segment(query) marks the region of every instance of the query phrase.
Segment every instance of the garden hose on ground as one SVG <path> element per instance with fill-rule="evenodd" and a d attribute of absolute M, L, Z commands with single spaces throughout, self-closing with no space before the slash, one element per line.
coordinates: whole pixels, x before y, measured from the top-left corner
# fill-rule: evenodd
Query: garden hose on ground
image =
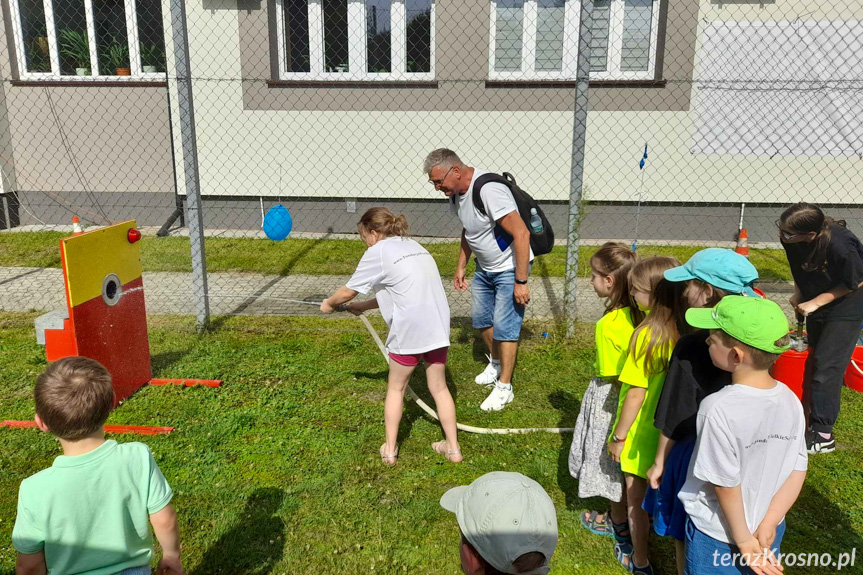
<path fill-rule="evenodd" d="M 485 428 L 477 427 L 460 423 L 457 424 L 458 429 L 465 432 L 483 434 L 520 434 L 534 432 L 546 432 L 558 434 L 570 432 L 573 432 L 573 428 Z M 375 329 L 364 315 L 358 315 L 359 318 L 363 323 L 374 340 L 385 361 L 389 365 L 389 358 L 384 345 Z M 439 421 L 439 419 L 435 411 L 422 400 L 408 384 L 407 391 L 420 408 L 430 416 Z"/>
<path fill-rule="evenodd" d="M 468 425 L 461 423 L 457 423 L 458 429 L 465 432 L 483 434 L 521 434 L 535 432 L 545 432 L 557 434 L 574 432 L 574 428 L 485 428 Z M 381 353 L 386 364 L 389 365 L 389 356 L 384 345 L 377 332 L 364 314 L 356 316 L 362 321 Z M 406 391 L 422 410 L 439 422 L 439 417 L 431 407 L 414 392 L 409 384 Z M 294 303 L 320 306 L 322 301 L 296 300 L 284 298 L 272 298 Z M 347 311 L 341 306 L 336 309 L 342 311 Z"/>

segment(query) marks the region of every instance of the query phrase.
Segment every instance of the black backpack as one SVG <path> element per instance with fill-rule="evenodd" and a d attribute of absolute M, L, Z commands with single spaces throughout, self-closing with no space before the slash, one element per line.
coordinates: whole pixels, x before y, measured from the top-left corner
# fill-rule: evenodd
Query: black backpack
<path fill-rule="evenodd" d="M 530 245 L 535 257 L 551 252 L 554 245 L 554 233 L 550 224 L 543 211 L 535 199 L 517 185 L 515 179 L 511 174 L 505 172 L 501 175 L 490 173 L 479 176 L 475 181 L 472 192 L 474 206 L 482 215 L 487 215 L 479 190 L 486 184 L 492 182 L 503 184 L 510 189 L 518 209 L 519 214 L 530 234 Z M 533 229 L 530 222 L 531 216 L 531 209 L 535 209 L 542 221 L 542 231 L 538 233 Z M 508 246 L 513 238 L 501 227 L 499 223 L 495 223 L 495 236 L 503 238 Z"/>

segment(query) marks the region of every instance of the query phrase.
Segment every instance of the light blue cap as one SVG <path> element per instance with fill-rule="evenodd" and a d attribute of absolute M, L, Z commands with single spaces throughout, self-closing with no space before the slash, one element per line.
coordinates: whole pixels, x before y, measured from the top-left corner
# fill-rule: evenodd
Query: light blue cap
<path fill-rule="evenodd" d="M 730 249 L 714 248 L 707 248 L 696 253 L 682 266 L 676 267 L 665 271 L 664 276 L 668 281 L 679 282 L 698 279 L 727 292 L 731 294 L 740 294 L 750 296 L 759 296 L 752 287 L 758 279 L 758 272 L 748 259 Z"/>

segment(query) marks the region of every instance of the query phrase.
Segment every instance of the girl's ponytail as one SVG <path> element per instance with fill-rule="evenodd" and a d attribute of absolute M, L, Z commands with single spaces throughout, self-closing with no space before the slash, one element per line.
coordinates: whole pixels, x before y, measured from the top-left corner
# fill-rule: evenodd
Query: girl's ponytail
<path fill-rule="evenodd" d="M 367 233 L 373 231 L 378 233 L 385 237 L 398 236 L 407 236 L 409 233 L 409 225 L 405 216 L 401 214 L 397 216 L 390 210 L 384 207 L 373 207 L 366 211 L 361 218 L 357 226 L 359 231 Z"/>

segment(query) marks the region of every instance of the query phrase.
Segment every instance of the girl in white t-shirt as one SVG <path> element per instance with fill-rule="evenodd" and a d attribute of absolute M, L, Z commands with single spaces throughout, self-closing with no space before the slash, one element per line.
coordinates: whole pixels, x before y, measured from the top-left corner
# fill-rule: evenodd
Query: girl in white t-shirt
<path fill-rule="evenodd" d="M 370 309 L 379 308 L 384 319 L 390 329 L 386 343 L 390 366 L 388 388 L 385 404 L 385 421 L 386 441 L 379 450 L 384 464 L 396 465 L 398 454 L 397 435 L 402 412 L 404 394 L 412 373 L 421 360 L 425 360 L 426 377 L 446 439 L 433 444 L 432 448 L 452 462 L 460 462 L 462 457 L 457 438 L 455 405 L 446 384 L 445 369 L 450 333 L 450 314 L 446 296 L 436 263 L 428 251 L 415 241 L 408 238 L 408 223 L 403 215 L 395 216 L 388 208 L 376 207 L 366 211 L 358 224 L 358 232 L 368 247 L 349 282 L 321 303 L 321 312 L 331 313 L 340 306 L 356 315 Z M 375 291 L 375 297 L 362 302 L 348 303 L 360 293 L 365 294 Z"/>

